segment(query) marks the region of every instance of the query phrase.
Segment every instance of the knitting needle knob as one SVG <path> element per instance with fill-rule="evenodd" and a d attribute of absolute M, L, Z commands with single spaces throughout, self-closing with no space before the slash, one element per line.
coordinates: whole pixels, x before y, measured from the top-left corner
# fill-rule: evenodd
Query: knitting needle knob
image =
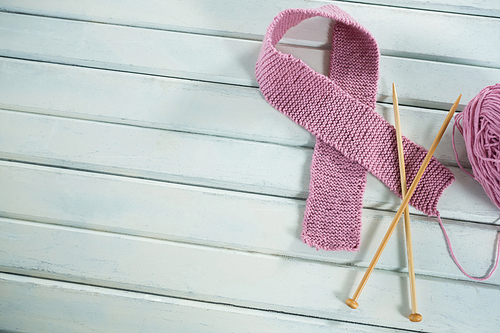
<path fill-rule="evenodd" d="M 422 320 L 422 316 L 420 314 L 416 313 L 413 313 L 409 315 L 409 320 L 412 322 L 420 322 Z"/>
<path fill-rule="evenodd" d="M 358 305 L 358 303 L 354 300 L 349 298 L 348 300 L 347 298 L 346 304 L 353 309 L 357 309 Z"/>

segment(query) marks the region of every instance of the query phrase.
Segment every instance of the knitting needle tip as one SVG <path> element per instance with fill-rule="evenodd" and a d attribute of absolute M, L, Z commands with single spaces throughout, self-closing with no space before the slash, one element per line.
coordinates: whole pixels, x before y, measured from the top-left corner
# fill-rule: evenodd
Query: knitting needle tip
<path fill-rule="evenodd" d="M 411 313 L 409 317 L 410 321 L 415 322 L 420 322 L 422 320 L 422 316 L 420 314 L 416 313 Z"/>
<path fill-rule="evenodd" d="M 348 298 L 350 299 L 347 299 L 346 303 L 349 307 L 353 309 L 357 309 L 358 305 L 358 304 L 355 300 Z"/>

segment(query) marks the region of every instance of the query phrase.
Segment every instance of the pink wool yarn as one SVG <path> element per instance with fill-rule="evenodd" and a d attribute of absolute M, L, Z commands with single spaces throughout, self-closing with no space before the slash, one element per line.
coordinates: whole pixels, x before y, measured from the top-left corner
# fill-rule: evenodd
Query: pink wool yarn
<path fill-rule="evenodd" d="M 482 186 L 488 196 L 495 205 L 500 209 L 500 84 L 496 84 L 485 88 L 469 102 L 464 111 L 456 116 L 453 129 L 453 147 L 458 165 L 466 173 L 477 180 Z M 500 251 L 500 232 L 498 236 L 498 240 L 495 263 L 493 267 L 488 274 L 481 278 L 473 277 L 465 272 L 455 256 L 452 247 L 451 242 L 441 221 L 438 215 L 440 225 L 443 232 L 451 255 L 455 263 L 464 275 L 476 281 L 483 281 L 490 278 L 498 266 Z M 468 158 L 472 167 L 473 175 L 463 168 L 459 161 L 454 138 L 456 128 L 463 136 L 465 141 Z"/>
<path fill-rule="evenodd" d="M 469 102 L 464 111 L 456 116 L 453 131 L 453 135 L 456 127 L 464 138 L 466 146 L 467 155 L 473 170 L 473 175 L 466 171 L 459 163 L 454 141 L 453 145 L 457 161 L 462 170 L 474 178 L 481 184 L 488 196 L 495 205 L 500 209 L 500 84 L 496 84 L 485 88 Z"/>
<path fill-rule="evenodd" d="M 346 13 L 336 6 L 328 5 L 317 9 L 288 9 L 278 14 L 267 30 L 256 66 L 256 76 L 262 93 L 268 103 L 314 134 L 317 139 L 311 167 L 311 179 L 303 225 L 302 240 L 311 246 L 327 250 L 358 250 L 360 241 L 362 199 L 365 188 L 367 170 L 375 176 L 401 197 L 400 179 L 395 129 L 375 111 L 378 75 L 379 51 L 373 36 Z M 301 60 L 280 52 L 275 47 L 287 30 L 304 20 L 315 16 L 322 16 L 336 21 L 332 31 L 332 44 L 328 77 L 316 72 Z M 450 171 L 433 158 L 426 170 L 410 202 L 413 206 L 429 215 L 438 215 L 437 204 L 443 191 L 455 178 Z M 411 184 L 427 152 L 428 151 L 403 137 L 407 183 Z"/>

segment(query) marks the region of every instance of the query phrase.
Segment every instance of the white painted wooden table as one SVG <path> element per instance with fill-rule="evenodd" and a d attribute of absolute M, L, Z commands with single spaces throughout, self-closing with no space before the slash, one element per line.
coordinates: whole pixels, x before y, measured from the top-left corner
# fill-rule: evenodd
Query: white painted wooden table
<path fill-rule="evenodd" d="M 403 227 L 398 227 L 359 301 L 360 307 L 353 311 L 343 303 L 353 292 L 400 202 L 383 184 L 370 175 L 364 200 L 362 246 L 357 253 L 316 251 L 301 242 L 300 237 L 314 137 L 268 105 L 259 93 L 253 69 L 266 27 L 280 10 L 335 4 L 345 10 L 375 35 L 382 53 L 377 111 L 393 123 L 390 84 L 396 82 L 401 105 L 403 135 L 428 148 L 453 100 L 462 92 L 461 110 L 483 87 L 500 82 L 500 4 L 496 1 L 404 0 L 339 1 L 274 0 L 270 1 L 199 0 L 183 1 L 68 1 L 0 0 L 0 330 L 31 332 L 140 332 L 407 332 L 500 332 L 500 272 L 485 282 L 475 283 L 463 276 L 451 260 L 436 220 L 413 210 L 412 221 L 420 323 L 409 323 L 410 306 Z M 492 265 L 500 211 L 491 203 L 480 186 L 456 167 L 449 129 L 435 155 L 455 173 L 456 181 L 444 192 L 439 207 L 460 262 L 471 273 L 481 277 Z M 325 20 L 311 19 L 286 34 L 281 50 L 302 58 L 315 69 L 323 72 L 328 46 Z M 462 138 L 458 143 L 461 160 L 468 166 Z"/>

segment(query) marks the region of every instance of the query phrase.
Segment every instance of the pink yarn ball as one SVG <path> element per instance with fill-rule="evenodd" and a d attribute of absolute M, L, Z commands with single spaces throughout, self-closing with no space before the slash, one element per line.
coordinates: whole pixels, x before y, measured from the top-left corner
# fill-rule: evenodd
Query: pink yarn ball
<path fill-rule="evenodd" d="M 496 84 L 485 88 L 476 96 L 471 100 L 462 113 L 456 116 L 455 121 L 455 126 L 462 134 L 464 138 L 466 146 L 468 158 L 472 167 L 473 177 L 480 183 L 491 200 L 500 209 L 500 84 Z"/>

